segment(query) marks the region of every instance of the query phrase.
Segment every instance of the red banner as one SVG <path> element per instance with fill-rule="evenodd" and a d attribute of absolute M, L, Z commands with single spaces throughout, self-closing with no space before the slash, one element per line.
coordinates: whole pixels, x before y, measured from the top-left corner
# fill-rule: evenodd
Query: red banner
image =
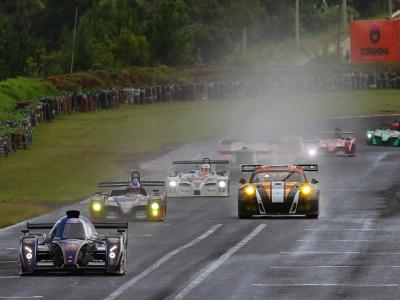
<path fill-rule="evenodd" d="M 368 62 L 398 62 L 400 58 L 399 55 L 399 27 L 400 25 L 399 20 L 360 20 L 351 22 L 351 60 L 353 63 Z"/>

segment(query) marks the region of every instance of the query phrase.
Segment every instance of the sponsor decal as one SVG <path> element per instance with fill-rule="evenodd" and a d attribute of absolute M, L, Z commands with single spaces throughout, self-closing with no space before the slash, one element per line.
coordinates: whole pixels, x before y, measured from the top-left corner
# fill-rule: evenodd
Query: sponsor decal
<path fill-rule="evenodd" d="M 389 48 L 385 47 L 365 47 L 360 49 L 361 51 L 361 56 L 387 56 L 391 53 L 389 53 Z M 379 44 L 379 43 L 381 39 L 381 30 L 378 24 L 373 24 L 370 28 L 369 32 L 369 36 L 371 43 L 375 45 Z"/>
<path fill-rule="evenodd" d="M 383 56 L 383 55 L 387 56 L 390 54 L 388 48 L 381 48 L 383 47 L 375 48 L 369 47 L 367 48 L 361 48 L 361 56 Z"/>
<path fill-rule="evenodd" d="M 374 44 L 378 44 L 380 40 L 381 34 L 380 27 L 376 24 L 375 24 L 371 26 L 370 31 L 370 41 Z"/>

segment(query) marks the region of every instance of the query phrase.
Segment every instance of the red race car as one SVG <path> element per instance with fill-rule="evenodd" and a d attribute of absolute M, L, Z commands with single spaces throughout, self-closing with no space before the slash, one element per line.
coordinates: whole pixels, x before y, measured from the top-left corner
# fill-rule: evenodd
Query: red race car
<path fill-rule="evenodd" d="M 322 135 L 331 135 L 331 137 L 326 137 L 319 139 L 318 143 L 314 152 L 317 155 L 329 155 L 350 156 L 354 156 L 356 152 L 356 139 L 354 136 L 354 132 L 342 132 L 339 128 L 335 128 L 335 132 L 327 132 Z"/>

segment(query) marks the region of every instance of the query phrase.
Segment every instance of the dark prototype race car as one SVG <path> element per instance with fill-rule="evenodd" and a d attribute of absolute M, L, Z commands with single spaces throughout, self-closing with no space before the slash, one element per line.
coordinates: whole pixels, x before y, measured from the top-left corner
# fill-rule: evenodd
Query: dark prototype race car
<path fill-rule="evenodd" d="M 167 198 L 165 192 L 161 192 L 157 189 L 153 189 L 152 192 L 147 192 L 145 187 L 165 187 L 165 181 L 141 181 L 140 175 L 138 171 L 132 171 L 130 181 L 128 182 L 103 182 L 98 185 L 101 187 L 126 187 L 123 189 L 113 189 L 110 193 L 104 194 L 99 193 L 91 197 L 89 204 L 89 208 L 90 216 L 92 221 L 107 220 L 130 220 L 134 219 L 139 220 L 162 221 L 166 218 L 167 202 Z"/>
<path fill-rule="evenodd" d="M 127 260 L 127 235 L 125 231 L 129 228 L 127 223 L 93 223 L 85 217 L 81 216 L 79 211 L 67 211 L 66 215 L 60 219 L 55 223 L 27 223 L 27 229 L 21 231 L 24 235 L 21 237 L 19 250 L 19 261 L 20 275 L 28 275 L 40 271 L 104 271 L 109 274 L 122 275 L 125 273 Z M 116 229 L 119 233 L 111 234 L 99 235 L 95 229 Z M 49 234 L 43 233 L 35 233 L 29 231 L 31 230 L 44 230 L 51 229 Z"/>
<path fill-rule="evenodd" d="M 289 165 L 282 166 L 256 165 L 242 165 L 242 172 L 251 172 L 252 174 L 248 183 L 243 178 L 240 182 L 241 184 L 238 194 L 238 214 L 239 218 L 250 218 L 254 216 L 285 215 L 304 215 L 309 218 L 318 218 L 319 212 L 319 194 L 318 181 L 314 178 L 309 182 L 306 176 L 305 172 L 318 172 L 318 165 L 297 165 L 293 166 Z"/>

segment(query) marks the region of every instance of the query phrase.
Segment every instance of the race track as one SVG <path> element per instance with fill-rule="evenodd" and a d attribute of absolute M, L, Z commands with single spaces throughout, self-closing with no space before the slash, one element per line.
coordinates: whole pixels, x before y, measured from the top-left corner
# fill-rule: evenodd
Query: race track
<path fill-rule="evenodd" d="M 241 221 L 237 217 L 237 183 L 232 184 L 230 198 L 208 198 L 168 199 L 168 219 L 161 223 L 133 222 L 129 225 L 128 271 L 124 277 L 112 277 L 99 274 L 79 275 L 43 275 L 28 277 L 18 277 L 17 251 L 22 224 L 0 231 L 0 299 L 137 299 L 343 299 L 398 299 L 400 280 L 400 169 L 400 148 L 365 146 L 365 130 L 392 119 L 380 117 L 314 121 L 301 124 L 302 131 L 312 128 L 329 129 L 338 125 L 347 130 L 354 129 L 359 140 L 357 156 L 353 158 L 341 157 L 322 158 L 319 162 L 319 176 L 321 192 L 320 218 L 316 220 L 297 218 L 259 218 Z M 184 148 L 189 156 L 180 159 L 188 159 L 215 151 L 210 142 L 203 148 L 199 146 Z M 53 221 L 64 213 L 60 210 L 36 220 Z M 84 211 L 85 203 L 76 206 Z M 153 171 L 151 175 L 157 178 L 158 174 Z"/>

